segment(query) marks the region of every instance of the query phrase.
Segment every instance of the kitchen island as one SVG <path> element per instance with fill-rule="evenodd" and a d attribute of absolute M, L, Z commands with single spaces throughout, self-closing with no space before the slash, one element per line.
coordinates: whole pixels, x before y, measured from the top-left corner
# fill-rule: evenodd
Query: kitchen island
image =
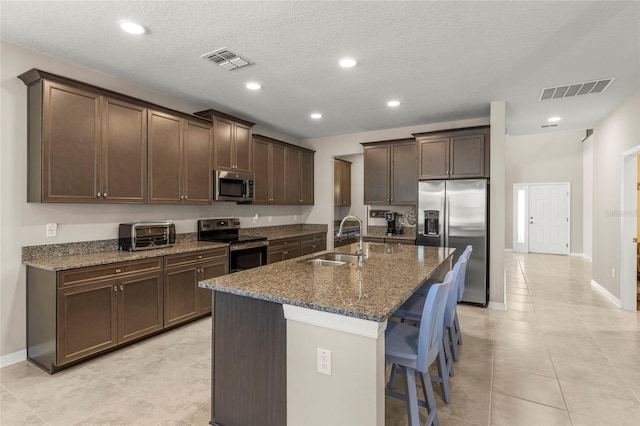
<path fill-rule="evenodd" d="M 453 249 L 444 248 L 366 243 L 364 247 L 365 256 L 362 262 L 350 260 L 338 266 L 319 265 L 305 261 L 334 252 L 355 252 L 356 244 L 200 282 L 200 286 L 213 290 L 212 423 L 227 426 L 255 424 L 267 425 L 302 424 L 333 425 L 384 424 L 384 332 L 389 317 L 426 279 L 442 277 L 451 267 Z M 329 350 L 330 375 L 318 373 L 318 349 Z"/>

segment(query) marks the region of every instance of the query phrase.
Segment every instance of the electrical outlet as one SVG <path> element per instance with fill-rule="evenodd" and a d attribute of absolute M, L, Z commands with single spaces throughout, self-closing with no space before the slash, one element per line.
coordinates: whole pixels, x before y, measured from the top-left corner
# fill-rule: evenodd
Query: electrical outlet
<path fill-rule="evenodd" d="M 57 224 L 55 223 L 50 223 L 46 225 L 46 237 L 55 237 L 57 234 Z"/>
<path fill-rule="evenodd" d="M 317 372 L 323 374 L 331 376 L 331 351 L 326 349 L 317 348 Z"/>
<path fill-rule="evenodd" d="M 616 274 L 615 268 L 612 268 L 612 272 L 611 274 L 612 278 L 615 278 L 615 272 Z"/>
<path fill-rule="evenodd" d="M 272 221 L 272 216 L 268 216 L 268 222 L 271 223 Z"/>
<path fill-rule="evenodd" d="M 297 221 L 297 215 L 294 214 L 293 217 L 293 221 Z"/>
<path fill-rule="evenodd" d="M 259 217 L 258 213 L 255 213 L 253 217 L 253 223 L 257 223 L 259 218 Z"/>

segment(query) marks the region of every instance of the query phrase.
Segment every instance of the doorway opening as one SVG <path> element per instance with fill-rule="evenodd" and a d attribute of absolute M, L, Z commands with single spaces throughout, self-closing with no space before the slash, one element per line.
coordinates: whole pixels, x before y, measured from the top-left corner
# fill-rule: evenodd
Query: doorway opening
<path fill-rule="evenodd" d="M 525 252 L 568 255 L 570 251 L 570 183 L 519 183 L 513 185 L 513 245 L 514 251 Z"/>
<path fill-rule="evenodd" d="M 638 216 L 639 202 L 638 191 L 640 187 L 640 180 L 638 174 L 640 167 L 640 145 L 623 153 L 622 164 L 621 227 L 620 250 L 620 304 L 622 309 L 629 310 L 640 310 L 640 268 L 639 261 L 640 249 L 638 245 L 638 229 L 640 229 Z"/>

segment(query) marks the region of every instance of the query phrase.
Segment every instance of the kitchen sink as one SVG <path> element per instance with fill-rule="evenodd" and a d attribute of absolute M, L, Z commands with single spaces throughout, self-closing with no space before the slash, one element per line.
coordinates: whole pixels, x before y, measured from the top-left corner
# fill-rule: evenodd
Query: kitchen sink
<path fill-rule="evenodd" d="M 314 257 L 310 259 L 302 260 L 301 263 L 310 263 L 315 265 L 326 266 L 340 266 L 344 265 L 348 263 L 354 263 L 358 261 L 358 256 L 356 255 L 345 253 L 327 253 Z"/>

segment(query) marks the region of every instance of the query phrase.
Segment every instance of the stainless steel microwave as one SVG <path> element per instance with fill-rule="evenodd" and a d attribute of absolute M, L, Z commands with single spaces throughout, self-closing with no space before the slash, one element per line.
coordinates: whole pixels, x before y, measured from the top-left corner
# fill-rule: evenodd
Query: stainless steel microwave
<path fill-rule="evenodd" d="M 226 171 L 214 170 L 214 192 L 213 197 L 214 201 L 233 201 L 243 203 L 249 203 L 253 202 L 254 194 L 254 185 L 253 176 L 246 174 Z"/>

